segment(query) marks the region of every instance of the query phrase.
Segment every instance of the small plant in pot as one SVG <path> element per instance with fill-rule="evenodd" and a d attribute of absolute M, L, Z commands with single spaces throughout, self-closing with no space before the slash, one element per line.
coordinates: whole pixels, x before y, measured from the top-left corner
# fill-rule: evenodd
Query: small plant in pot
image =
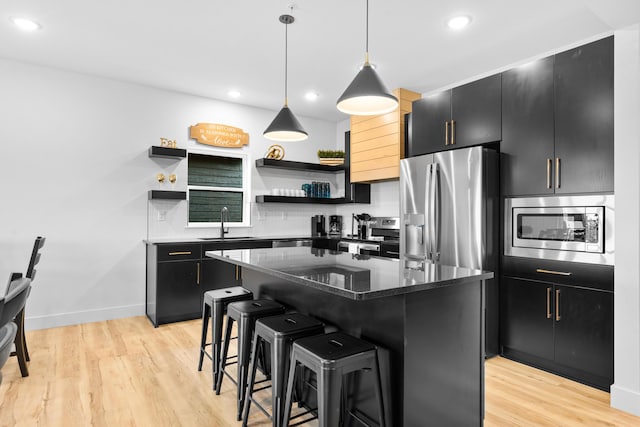
<path fill-rule="evenodd" d="M 345 154 L 343 150 L 318 150 L 317 154 L 319 159 L 320 164 L 331 165 L 342 165 L 344 162 L 344 156 Z"/>

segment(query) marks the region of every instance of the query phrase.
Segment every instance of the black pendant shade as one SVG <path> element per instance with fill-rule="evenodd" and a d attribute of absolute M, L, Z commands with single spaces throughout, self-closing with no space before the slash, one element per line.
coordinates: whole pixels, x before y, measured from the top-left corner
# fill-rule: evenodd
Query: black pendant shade
<path fill-rule="evenodd" d="M 339 111 L 352 115 L 371 115 L 384 114 L 392 111 L 396 109 L 398 105 L 398 100 L 386 87 L 375 71 L 369 63 L 365 64 L 338 100 L 336 105 Z"/>
<path fill-rule="evenodd" d="M 366 0 L 366 30 L 365 61 L 363 66 L 354 79 L 337 101 L 336 106 L 339 111 L 352 115 L 375 115 L 384 114 L 395 110 L 398 106 L 398 100 L 386 87 L 369 62 L 368 30 L 369 2 Z"/>
<path fill-rule="evenodd" d="M 285 102 L 283 107 L 271 123 L 263 133 L 264 138 L 276 141 L 301 141 L 308 138 L 308 134 L 294 115 L 288 106 L 287 93 L 287 80 L 288 75 L 287 71 L 288 65 L 288 25 L 294 22 L 294 17 L 290 15 L 281 15 L 278 20 L 285 25 L 285 77 L 284 88 Z"/>
<path fill-rule="evenodd" d="M 280 111 L 264 132 L 263 135 L 268 139 L 278 141 L 300 141 L 307 138 L 308 134 L 286 104 Z"/>

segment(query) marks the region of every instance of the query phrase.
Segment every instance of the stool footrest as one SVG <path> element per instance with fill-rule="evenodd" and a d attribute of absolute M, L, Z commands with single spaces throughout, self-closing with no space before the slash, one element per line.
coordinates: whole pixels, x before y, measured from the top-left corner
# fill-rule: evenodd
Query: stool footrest
<path fill-rule="evenodd" d="M 289 424 L 289 427 L 293 427 L 304 424 L 310 421 L 317 419 L 317 416 L 313 416 L 310 418 L 300 421 L 293 424 Z M 290 420 L 293 420 L 310 414 L 317 410 L 317 408 L 315 409 L 311 409 L 304 412 L 296 415 L 290 418 Z"/>
<path fill-rule="evenodd" d="M 252 397 L 250 398 L 252 402 L 252 403 L 260 409 L 268 418 L 272 420 L 272 416 L 257 400 Z"/>

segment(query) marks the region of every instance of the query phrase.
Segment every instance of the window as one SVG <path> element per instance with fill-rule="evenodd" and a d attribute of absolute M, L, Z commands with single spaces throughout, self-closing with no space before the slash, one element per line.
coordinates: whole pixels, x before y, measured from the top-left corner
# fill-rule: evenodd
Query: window
<path fill-rule="evenodd" d="M 247 160 L 247 155 L 231 156 L 227 154 L 188 152 L 188 201 L 189 205 L 188 226 L 219 226 L 221 219 L 221 209 L 227 206 L 229 215 L 228 223 L 244 226 L 250 226 L 248 209 L 250 196 L 248 191 Z"/>

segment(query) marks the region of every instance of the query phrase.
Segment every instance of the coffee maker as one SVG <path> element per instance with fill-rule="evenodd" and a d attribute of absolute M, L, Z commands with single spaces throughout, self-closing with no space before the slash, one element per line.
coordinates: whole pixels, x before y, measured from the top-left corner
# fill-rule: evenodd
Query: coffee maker
<path fill-rule="evenodd" d="M 329 236 L 334 237 L 341 237 L 342 231 L 342 216 L 340 215 L 330 215 L 329 220 L 329 230 L 328 232 Z"/>
<path fill-rule="evenodd" d="M 325 215 L 315 215 L 311 217 L 311 237 L 322 237 L 326 236 L 325 223 Z"/>

